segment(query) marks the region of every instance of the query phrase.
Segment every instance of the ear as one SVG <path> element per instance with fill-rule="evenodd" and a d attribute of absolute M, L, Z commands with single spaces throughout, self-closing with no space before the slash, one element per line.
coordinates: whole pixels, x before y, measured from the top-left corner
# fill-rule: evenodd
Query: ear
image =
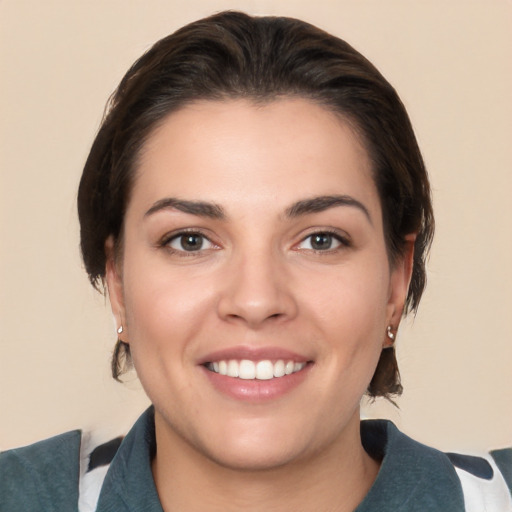
<path fill-rule="evenodd" d="M 123 285 L 118 262 L 117 262 L 115 254 L 115 245 L 112 235 L 105 241 L 106 266 L 105 273 L 109 299 L 110 301 L 112 312 L 114 316 L 116 325 L 116 330 L 122 326 L 123 328 L 123 341 L 126 336 L 125 313 L 123 290 Z"/>
<path fill-rule="evenodd" d="M 403 254 L 395 263 L 391 271 L 390 287 L 388 305 L 387 326 L 391 326 L 392 332 L 396 334 L 401 320 L 412 274 L 414 251 L 414 246 L 417 235 L 415 233 L 405 236 L 405 249 Z M 386 335 L 383 344 L 384 348 L 392 346 L 394 341 Z"/>

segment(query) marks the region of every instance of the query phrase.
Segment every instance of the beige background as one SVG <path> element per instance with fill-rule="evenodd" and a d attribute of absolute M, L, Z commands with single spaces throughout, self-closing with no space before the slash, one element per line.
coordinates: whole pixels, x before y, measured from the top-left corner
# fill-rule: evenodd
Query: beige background
<path fill-rule="evenodd" d="M 342 37 L 366 54 L 397 88 L 409 110 L 431 174 L 437 217 L 437 235 L 430 263 L 429 286 L 416 320 L 402 327 L 398 344 L 405 391 L 398 411 L 380 402 L 364 409 L 367 416 L 390 415 L 408 434 L 443 449 L 463 450 L 512 445 L 512 1 L 508 0 L 394 0 L 327 1 L 115 0 L 0 0 L 0 449 L 23 444 L 73 428 L 105 428 L 114 433 L 125 429 L 148 403 L 135 379 L 123 387 L 109 378 L 108 361 L 115 335 L 108 304 L 89 286 L 79 258 L 75 198 L 81 168 L 98 125 L 106 99 L 132 61 L 154 41 L 187 22 L 225 8 L 237 8 L 256 14 L 285 14 L 306 19 Z"/>

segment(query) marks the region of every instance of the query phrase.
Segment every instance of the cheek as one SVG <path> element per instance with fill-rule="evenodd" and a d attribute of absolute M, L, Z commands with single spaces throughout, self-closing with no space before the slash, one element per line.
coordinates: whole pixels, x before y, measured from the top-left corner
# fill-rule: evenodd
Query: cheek
<path fill-rule="evenodd" d="M 354 264 L 326 273 L 319 273 L 310 280 L 313 285 L 309 287 L 309 295 L 308 304 L 324 325 L 339 324 L 342 333 L 357 335 L 360 331 L 370 331 L 374 328 L 382 328 L 381 324 L 385 321 L 389 298 L 390 277 L 389 270 L 385 265 L 379 261 L 366 264 Z M 308 295 L 306 290 L 303 295 Z"/>
<path fill-rule="evenodd" d="M 379 357 L 384 339 L 388 309 L 389 285 L 389 271 L 385 266 L 372 265 L 362 267 L 361 271 L 351 271 L 341 272 L 317 283 L 323 285 L 314 288 L 318 291 L 311 295 L 308 301 L 311 317 L 316 319 L 315 323 L 319 329 L 318 338 L 326 340 L 331 348 L 326 354 L 326 365 L 346 384 L 352 382 L 359 387 L 358 381 L 370 380 Z"/>
<path fill-rule="evenodd" d="M 164 275 L 147 272 L 142 280 L 138 277 L 129 280 L 130 284 L 126 288 L 126 313 L 129 339 L 132 358 L 135 369 L 143 387 L 153 403 L 157 404 L 161 398 L 167 396 L 171 388 L 178 408 L 180 397 L 188 397 L 192 400 L 191 391 L 186 385 L 191 376 L 187 373 L 191 368 L 198 342 L 197 332 L 206 323 L 204 319 L 209 308 L 206 304 L 210 298 L 199 296 L 195 287 L 185 286 L 178 277 L 171 279 Z"/>
<path fill-rule="evenodd" d="M 133 353 L 139 350 L 175 351 L 186 346 L 202 323 L 205 316 L 212 306 L 212 295 L 208 286 L 202 278 L 200 283 L 193 279 L 186 272 L 172 271 L 157 262 L 151 265 L 140 266 L 134 261 L 127 261 L 124 270 L 124 294 L 127 330 Z"/>

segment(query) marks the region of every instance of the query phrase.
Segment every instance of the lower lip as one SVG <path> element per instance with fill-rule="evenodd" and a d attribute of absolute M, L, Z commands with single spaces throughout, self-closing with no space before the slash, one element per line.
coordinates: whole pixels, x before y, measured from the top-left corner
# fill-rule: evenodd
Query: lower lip
<path fill-rule="evenodd" d="M 228 396 L 237 400 L 252 402 L 262 402 L 278 398 L 292 391 L 304 381 L 308 374 L 312 364 L 308 363 L 302 370 L 285 376 L 266 380 L 247 380 L 225 376 L 211 371 L 202 366 L 202 368 L 210 382 L 216 390 Z"/>

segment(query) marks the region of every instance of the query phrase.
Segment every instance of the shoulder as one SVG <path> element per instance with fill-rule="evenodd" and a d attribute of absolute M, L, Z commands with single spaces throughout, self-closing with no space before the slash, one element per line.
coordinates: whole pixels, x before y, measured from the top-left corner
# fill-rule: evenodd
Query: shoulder
<path fill-rule="evenodd" d="M 0 511 L 23 510 L 27 512 L 33 511 L 76 510 L 78 491 L 77 485 L 80 469 L 80 455 L 81 433 L 77 429 L 25 447 L 10 450 L 0 454 Z"/>
<path fill-rule="evenodd" d="M 101 433 L 90 433 L 84 434 L 80 431 L 76 430 L 44 440 L 28 446 L 14 449 L 0 453 L 0 512 L 9 512 L 21 510 L 25 512 L 38 511 L 75 511 L 88 512 L 94 510 L 108 468 L 122 441 L 122 437 L 112 438 L 104 443 L 105 436 Z"/>
<path fill-rule="evenodd" d="M 512 447 L 503 449 L 490 451 L 490 454 L 496 464 L 499 468 L 504 478 L 512 495 Z"/>
<path fill-rule="evenodd" d="M 379 420 L 362 421 L 361 429 L 362 441 L 368 453 L 382 462 L 378 477 L 359 512 L 370 510 L 384 510 L 374 507 L 384 502 L 391 506 L 385 510 L 405 510 L 439 511 L 444 510 L 469 512 L 486 510 L 488 512 L 512 512 L 512 500 L 510 492 L 510 475 L 506 472 L 511 470 L 512 450 L 502 450 L 477 456 L 442 452 L 418 442 L 399 431 L 391 422 Z"/>
<path fill-rule="evenodd" d="M 464 497 L 455 469 L 445 454 L 416 441 L 399 431 L 392 422 L 380 420 L 362 421 L 361 428 L 361 438 L 366 451 L 374 458 L 382 463 L 377 478 L 357 512 L 365 512 L 379 510 L 383 512 L 419 510 L 423 512 L 435 512 L 447 510 L 458 512 L 464 512 Z"/>
<path fill-rule="evenodd" d="M 98 501 L 108 470 L 122 443 L 124 437 L 120 436 L 104 441 L 105 436 L 100 433 L 89 433 L 83 437 L 81 451 L 81 466 L 79 490 L 79 508 L 80 512 L 91 512 L 96 511 Z"/>
<path fill-rule="evenodd" d="M 451 453 L 445 454 L 454 466 L 462 487 L 467 512 L 478 512 L 484 510 L 490 512 L 505 512 L 512 511 L 512 448 L 474 455 Z"/>

